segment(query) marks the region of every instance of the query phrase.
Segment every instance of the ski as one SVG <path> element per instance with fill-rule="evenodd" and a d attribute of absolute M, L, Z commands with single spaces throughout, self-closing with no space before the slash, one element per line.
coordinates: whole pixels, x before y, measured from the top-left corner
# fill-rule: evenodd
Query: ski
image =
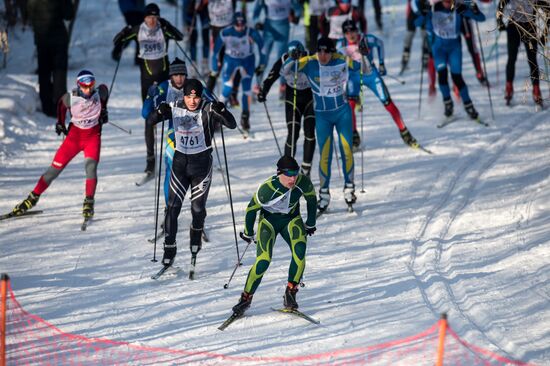
<path fill-rule="evenodd" d="M 451 117 L 446 117 L 444 121 L 443 121 L 437 125 L 437 128 L 442 128 L 458 120 L 458 118 L 454 116 L 449 116 Z"/>
<path fill-rule="evenodd" d="M 225 330 L 226 328 L 236 320 L 241 318 L 242 316 L 243 318 L 243 314 L 233 313 L 230 317 L 225 320 L 218 328 L 221 331 Z"/>
<path fill-rule="evenodd" d="M 424 152 L 429 154 L 433 154 L 433 152 L 417 142 L 416 143 L 412 145 L 408 145 L 412 148 L 416 150 L 420 150 Z"/>
<path fill-rule="evenodd" d="M 170 266 L 164 266 L 155 274 L 151 276 L 151 279 L 156 280 L 157 280 L 162 277 L 165 273 L 171 269 L 173 269 L 172 274 L 175 275 L 179 272 L 180 268 L 179 267 L 175 267 L 172 265 L 168 265 Z"/>
<path fill-rule="evenodd" d="M 308 315 L 296 309 L 284 308 L 277 309 L 275 308 L 270 308 L 274 311 L 297 316 L 310 322 L 314 324 L 320 324 L 319 320 L 315 319 Z"/>
<path fill-rule="evenodd" d="M 91 217 L 89 218 L 84 218 L 84 219 L 81 225 L 81 231 L 86 231 L 87 228 L 92 219 Z"/>
<path fill-rule="evenodd" d="M 195 279 L 195 275 L 196 259 L 196 255 L 192 255 L 190 268 L 189 271 L 189 278 L 190 280 L 194 280 Z"/>
<path fill-rule="evenodd" d="M 490 124 L 482 120 L 478 117 L 475 119 L 473 119 L 473 121 L 483 126 L 488 127 L 490 126 Z"/>
<path fill-rule="evenodd" d="M 16 216 L 13 212 L 7 213 L 9 214 L 4 214 L 1 216 L 0 217 L 0 221 L 3 220 L 13 218 L 20 218 L 32 216 L 43 213 L 43 210 L 37 210 L 33 211 L 27 211 L 21 214 L 17 215 Z"/>
<path fill-rule="evenodd" d="M 153 173 L 145 173 L 145 175 L 139 180 L 135 182 L 135 185 L 139 187 L 143 185 L 151 180 L 155 177 Z"/>

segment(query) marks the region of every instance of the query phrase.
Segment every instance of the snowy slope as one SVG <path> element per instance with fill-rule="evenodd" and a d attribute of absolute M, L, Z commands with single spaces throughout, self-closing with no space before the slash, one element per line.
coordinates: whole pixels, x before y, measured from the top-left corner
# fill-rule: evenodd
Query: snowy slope
<path fill-rule="evenodd" d="M 333 162 L 332 213 L 320 217 L 316 234 L 309 240 L 305 286 L 297 295 L 301 308 L 322 321 L 318 328 L 271 312 L 269 307 L 281 305 L 289 259 L 287 244 L 277 241 L 272 263 L 245 318 L 223 332 L 216 330 L 237 300 L 255 255 L 250 249 L 227 290 L 223 289 L 236 262 L 236 255 L 231 213 L 220 173 L 216 171 L 208 202 L 207 228 L 211 237 L 198 256 L 196 281 L 187 281 L 189 209 L 186 205 L 180 217 L 178 262 L 185 270 L 178 278 L 154 283 L 149 277 L 160 267 L 151 261 L 154 247 L 146 241 L 154 231 L 154 183 L 139 188 L 134 185 L 144 167 L 143 121 L 140 117 L 139 70 L 133 64 L 133 52 L 126 49 L 109 103 L 111 120 L 134 133 L 127 135 L 109 125 L 104 127 L 95 220 L 86 232 L 79 231 L 84 184 L 83 157 L 77 157 L 41 198 L 38 207 L 46 212 L 35 217 L 0 222 L 0 272 L 10 273 L 15 294 L 26 311 L 37 314 L 66 332 L 181 350 L 203 350 L 229 355 L 268 356 L 310 354 L 381 343 L 413 335 L 431 326 L 442 312 L 448 312 L 450 325 L 467 341 L 505 356 L 540 365 L 550 365 L 550 233 L 550 131 L 548 110 L 536 113 L 528 94 L 525 102 L 510 108 L 503 105 L 502 82 L 492 89 L 496 121 L 492 121 L 487 93 L 475 80 L 468 54 L 464 56 L 465 77 L 479 112 L 492 125 L 487 128 L 463 119 L 440 130 L 435 127 L 442 117 L 442 104 L 438 96 L 432 101 L 424 93 L 421 118 L 417 118 L 420 38 L 416 38 L 411 64 L 403 86 L 387 78 L 388 87 L 412 134 L 435 153 L 431 156 L 404 146 L 387 112 L 369 91 L 364 116 L 364 155 L 355 154 L 357 192 L 357 215 L 347 215 L 341 189 L 343 182 Z M 27 195 L 50 162 L 62 139 L 54 133 L 54 121 L 34 111 L 38 103 L 31 36 L 18 30 L 17 35 L 23 47 L 15 48 L 0 76 L 3 88 L 0 97 L 0 210 L 6 212 Z M 226 131 L 226 144 L 237 227 L 241 231 L 246 204 L 258 185 L 273 172 L 278 153 L 262 105 L 253 105 L 251 123 L 256 137 L 245 141 L 237 131 Z M 110 59 L 111 38 L 124 24 L 115 1 L 82 2 L 73 37 L 68 85 L 72 85 L 80 68 L 90 68 L 101 82 L 110 84 L 116 64 Z M 385 15 L 387 64 L 392 75 L 398 72 L 404 28 L 404 7 L 389 4 Z M 283 109 L 273 92 L 267 104 L 282 147 L 286 134 Z M 486 49 L 493 45 L 492 21 L 480 26 Z M 519 53 L 517 87 L 528 75 L 524 53 Z M 161 2 L 162 15 L 175 21 L 172 7 Z M 496 80 L 496 64 L 493 57 L 488 64 L 491 80 Z M 505 37 L 500 37 L 500 54 L 505 55 Z M 502 72 L 506 58 L 501 55 L 499 68 Z M 454 110 L 465 115 L 458 101 Z"/>

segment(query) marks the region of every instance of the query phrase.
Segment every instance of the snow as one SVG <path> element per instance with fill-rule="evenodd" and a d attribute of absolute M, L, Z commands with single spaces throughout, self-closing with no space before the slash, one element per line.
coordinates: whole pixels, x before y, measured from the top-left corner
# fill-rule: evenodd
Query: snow
<path fill-rule="evenodd" d="M 523 102 L 520 84 L 529 76 L 523 50 L 518 57 L 516 106 L 506 107 L 502 96 L 506 45 L 505 37 L 500 37 L 500 83 L 491 88 L 496 121 L 492 121 L 486 90 L 476 82 L 470 59 L 464 46 L 465 78 L 478 111 L 491 126 L 486 128 L 463 118 L 440 130 L 434 126 L 441 121 L 443 107 L 439 95 L 431 101 L 424 93 L 421 117 L 417 118 L 420 40 L 417 34 L 405 86 L 386 78 L 387 85 L 412 134 L 435 154 L 430 155 L 405 147 L 384 107 L 367 90 L 364 116 L 364 153 L 355 153 L 357 193 L 356 214 L 346 214 L 342 190 L 344 184 L 333 161 L 331 213 L 319 217 L 316 234 L 309 239 L 305 285 L 297 295 L 302 310 L 322 321 L 319 327 L 270 312 L 282 303 L 290 255 L 286 244 L 278 239 L 270 266 L 246 316 L 222 332 L 217 330 L 237 301 L 255 254 L 251 247 L 227 290 L 222 289 L 237 261 L 230 208 L 219 170 L 215 172 L 208 202 L 207 228 L 210 238 L 198 256 L 196 281 L 187 280 L 189 210 L 186 204 L 180 216 L 177 264 L 184 268 L 179 277 L 155 282 L 149 278 L 161 265 L 151 262 L 154 247 L 145 240 L 153 236 L 155 183 L 135 187 L 145 163 L 138 68 L 133 65 L 133 45 L 125 51 L 109 103 L 110 120 L 133 132 L 130 136 L 111 126 L 104 126 L 95 219 L 85 233 L 80 231 L 84 179 L 83 158 L 79 154 L 41 198 L 37 208 L 45 211 L 42 215 L 0 222 L 0 271 L 10 275 L 17 299 L 26 310 L 43 318 L 66 332 L 150 346 L 248 356 L 298 356 L 373 345 L 414 335 L 432 326 L 443 312 L 448 312 L 450 325 L 465 341 L 507 357 L 542 365 L 550 365 L 550 233 L 550 131 L 548 110 L 535 112 L 529 89 Z M 31 32 L 18 29 L 13 34 L 19 47 L 12 47 L 7 69 L 0 71 L 0 210 L 7 212 L 28 194 L 49 164 L 61 140 L 54 132 L 54 121 L 35 111 L 39 106 Z M 278 154 L 262 104 L 252 106 L 253 138 L 245 141 L 237 131 L 224 131 L 237 229 L 242 230 L 246 205 L 258 185 L 273 172 Z M 72 41 L 68 87 L 81 67 L 90 68 L 100 81 L 110 85 L 116 65 L 110 58 L 111 38 L 124 24 L 115 1 L 82 2 Z M 404 7 L 386 3 L 386 64 L 393 75 L 399 70 L 404 24 Z M 286 137 L 283 108 L 273 90 L 267 104 L 281 147 Z M 494 38 L 492 16 L 480 27 L 486 50 L 492 46 Z M 161 2 L 163 15 L 175 22 L 173 7 Z M 489 60 L 490 80 L 496 83 L 496 60 Z M 460 102 L 454 102 L 457 114 L 465 115 Z M 162 256 L 161 242 L 157 244 L 156 259 Z M 487 15 L 494 7 L 481 5 Z M 546 82 L 540 83 L 546 95 Z M 239 241 L 240 253 L 246 247 Z M 317 171 L 312 178 L 318 184 Z"/>

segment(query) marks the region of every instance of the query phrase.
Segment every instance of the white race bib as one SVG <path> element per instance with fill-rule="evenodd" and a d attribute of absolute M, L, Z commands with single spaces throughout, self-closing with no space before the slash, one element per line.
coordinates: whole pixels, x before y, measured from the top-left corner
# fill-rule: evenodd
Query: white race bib
<path fill-rule="evenodd" d="M 209 0 L 208 6 L 208 10 L 210 22 L 211 25 L 217 27 L 224 27 L 228 26 L 232 23 L 233 17 L 233 6 L 231 0 Z"/>
<path fill-rule="evenodd" d="M 267 18 L 274 20 L 280 20 L 287 19 L 290 13 L 291 8 L 291 4 L 290 0 L 266 0 L 267 14 Z"/>
<path fill-rule="evenodd" d="M 344 35 L 342 29 L 342 25 L 346 20 L 351 19 L 351 10 L 349 14 L 337 15 L 331 15 L 329 18 L 330 27 L 330 31 L 328 37 L 335 40 L 342 38 Z"/>
<path fill-rule="evenodd" d="M 196 154 L 206 150 L 209 148 L 205 142 L 205 137 L 202 119 L 202 110 L 197 112 L 192 112 L 186 109 L 176 107 L 172 107 L 172 119 L 174 127 L 176 142 L 176 150 L 185 154 Z"/>
<path fill-rule="evenodd" d="M 101 103 L 99 94 L 96 90 L 90 98 L 84 98 L 75 94 L 74 90 L 70 95 L 70 103 L 71 123 L 82 129 L 89 129 L 95 126 L 99 123 L 98 121 L 101 111 Z"/>
<path fill-rule="evenodd" d="M 252 50 L 249 39 L 248 30 L 246 35 L 238 37 L 234 36 L 228 36 L 224 37 L 225 45 L 226 46 L 225 51 L 226 54 L 234 58 L 240 58 L 240 59 L 248 57 L 252 54 Z"/>
<path fill-rule="evenodd" d="M 285 193 L 267 202 L 262 204 L 262 208 L 271 213 L 275 213 L 288 214 L 295 206 L 289 207 L 290 203 L 290 199 L 292 191 L 292 188 Z"/>
<path fill-rule="evenodd" d="M 319 85 L 320 95 L 326 97 L 336 97 L 344 94 L 346 88 L 348 77 L 348 73 L 347 64 L 339 64 L 341 65 L 326 66 L 320 65 L 320 80 Z"/>
<path fill-rule="evenodd" d="M 139 57 L 146 60 L 157 60 L 163 58 L 166 54 L 166 45 L 164 35 L 159 25 L 155 30 L 149 29 L 143 22 L 139 29 L 138 35 L 139 51 Z"/>
<path fill-rule="evenodd" d="M 434 32 L 438 37 L 445 39 L 455 39 L 459 36 L 456 31 L 456 19 L 455 21 L 456 13 L 454 12 L 449 13 L 437 11 L 432 14 L 432 21 Z"/>

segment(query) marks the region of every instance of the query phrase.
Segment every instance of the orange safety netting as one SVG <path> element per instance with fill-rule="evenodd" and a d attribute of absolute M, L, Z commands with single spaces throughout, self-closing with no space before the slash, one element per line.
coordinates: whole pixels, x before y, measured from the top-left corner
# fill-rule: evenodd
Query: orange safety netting
<path fill-rule="evenodd" d="M 286 365 L 290 364 L 305 365 L 435 365 L 437 359 L 440 323 L 435 324 L 427 330 L 413 336 L 377 345 L 292 357 L 265 357 L 225 355 L 201 351 L 187 351 L 143 346 L 105 339 L 97 339 L 66 333 L 39 317 L 25 311 L 17 301 L 7 280 L 6 314 L 5 365 L 162 365 L 201 364 Z M 444 348 L 443 365 L 462 365 L 466 366 L 487 365 L 529 365 L 522 362 L 514 361 L 463 341 L 451 328 L 447 327 Z"/>

